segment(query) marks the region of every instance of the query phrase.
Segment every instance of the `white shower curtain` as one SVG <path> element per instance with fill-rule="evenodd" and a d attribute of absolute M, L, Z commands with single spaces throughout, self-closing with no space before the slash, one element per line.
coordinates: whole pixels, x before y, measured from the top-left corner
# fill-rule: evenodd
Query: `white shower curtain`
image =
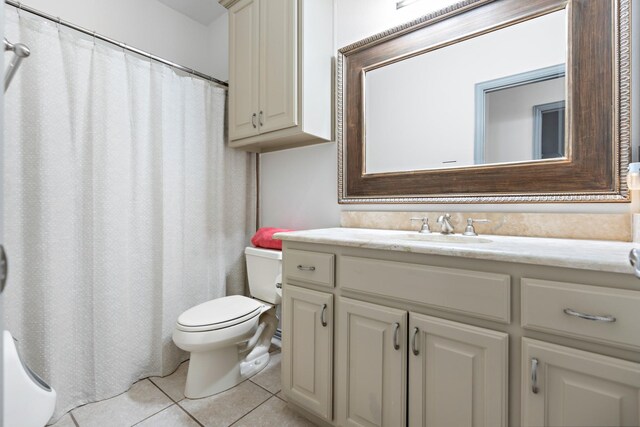
<path fill-rule="evenodd" d="M 10 256 L 10 276 L 5 299 L 6 326 L 19 341 L 19 347 L 27 364 L 57 390 L 59 398 L 54 419 L 79 404 L 113 396 L 126 390 L 140 377 L 169 374 L 186 355 L 173 346 L 171 335 L 177 317 L 183 310 L 209 299 L 245 291 L 244 247 L 255 227 L 255 156 L 227 148 L 224 139 L 225 91 L 199 79 L 178 75 L 167 67 L 125 53 L 119 49 L 101 45 L 41 19 L 17 15 L 13 8 L 6 8 L 6 32 L 9 39 L 27 44 L 32 49 L 5 96 L 5 245 Z"/>

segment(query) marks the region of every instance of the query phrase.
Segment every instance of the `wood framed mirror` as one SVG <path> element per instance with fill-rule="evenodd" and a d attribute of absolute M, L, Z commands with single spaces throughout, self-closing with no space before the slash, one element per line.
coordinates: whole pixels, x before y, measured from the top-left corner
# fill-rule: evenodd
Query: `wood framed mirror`
<path fill-rule="evenodd" d="M 625 179 L 630 153 L 630 0 L 467 0 L 338 50 L 338 95 L 337 118 L 339 203 L 502 203 L 545 202 L 628 202 L 630 198 Z"/>

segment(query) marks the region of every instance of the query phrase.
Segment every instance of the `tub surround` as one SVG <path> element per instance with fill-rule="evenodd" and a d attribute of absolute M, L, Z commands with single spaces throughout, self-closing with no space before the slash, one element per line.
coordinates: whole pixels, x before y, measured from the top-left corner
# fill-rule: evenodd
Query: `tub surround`
<path fill-rule="evenodd" d="M 416 231 L 410 232 L 399 230 L 384 230 L 353 228 L 333 228 L 280 233 L 275 234 L 274 238 L 286 241 L 312 243 L 405 252 L 470 258 L 590 270 L 630 274 L 634 274 L 628 260 L 628 253 L 634 247 L 634 243 L 624 242 L 544 238 L 490 235 L 484 235 L 478 225 L 479 237 L 467 237 L 469 244 L 458 235 L 458 241 L 447 242 L 445 235 L 439 241 L 419 240 L 422 235 Z M 437 232 L 430 236 L 441 236 Z"/>
<path fill-rule="evenodd" d="M 552 213 L 465 212 L 451 213 L 451 220 L 457 232 L 462 232 L 467 218 L 484 219 L 490 219 L 489 223 L 479 223 L 475 226 L 478 233 L 482 235 L 495 235 L 600 240 L 630 242 L 634 236 L 632 223 L 640 224 L 640 219 L 633 223 L 632 214 Z M 391 212 L 369 211 L 343 211 L 341 215 L 341 226 L 351 228 L 366 228 L 396 230 L 417 230 L 418 224 L 409 220 L 413 217 L 427 217 L 433 228 L 440 212 Z"/>

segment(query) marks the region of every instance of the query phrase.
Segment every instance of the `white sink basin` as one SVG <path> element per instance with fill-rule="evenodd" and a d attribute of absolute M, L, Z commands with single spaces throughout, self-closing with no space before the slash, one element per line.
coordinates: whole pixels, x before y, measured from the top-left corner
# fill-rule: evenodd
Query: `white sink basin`
<path fill-rule="evenodd" d="M 489 243 L 493 241 L 486 238 L 475 236 L 453 235 L 445 235 L 437 233 L 430 234 L 410 233 L 397 236 L 399 239 L 417 241 L 447 243 L 457 243 L 470 244 Z"/>

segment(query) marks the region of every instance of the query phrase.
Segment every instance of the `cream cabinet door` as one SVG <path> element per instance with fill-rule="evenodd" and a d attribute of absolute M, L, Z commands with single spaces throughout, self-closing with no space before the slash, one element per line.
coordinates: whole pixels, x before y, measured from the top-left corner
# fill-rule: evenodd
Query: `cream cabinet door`
<path fill-rule="evenodd" d="M 298 122 L 297 112 L 298 108 L 297 97 L 297 41 L 298 37 L 297 20 L 297 0 L 262 0 L 260 8 L 260 36 L 259 119 L 260 133 L 263 133 L 295 126 Z"/>
<path fill-rule="evenodd" d="M 522 426 L 584 427 L 589 426 L 640 426 L 640 364 L 530 339 L 523 338 L 522 351 Z"/>
<path fill-rule="evenodd" d="M 285 285 L 283 303 L 283 349 L 282 372 L 283 387 L 288 398 L 312 412 L 328 420 L 332 420 L 333 358 L 333 295 L 289 285 Z"/>
<path fill-rule="evenodd" d="M 384 426 L 393 427 L 404 426 L 406 422 L 406 334 L 407 312 L 399 310 L 340 297 L 337 303 L 338 319 L 336 367 L 337 420 L 339 426 Z"/>
<path fill-rule="evenodd" d="M 409 324 L 409 426 L 449 427 L 495 427 L 507 425 L 508 392 L 508 334 L 428 316 L 410 313 Z"/>
<path fill-rule="evenodd" d="M 259 34 L 260 0 L 241 0 L 229 10 L 229 127 L 229 138 L 234 140 L 259 134 L 258 120 L 259 106 Z"/>

